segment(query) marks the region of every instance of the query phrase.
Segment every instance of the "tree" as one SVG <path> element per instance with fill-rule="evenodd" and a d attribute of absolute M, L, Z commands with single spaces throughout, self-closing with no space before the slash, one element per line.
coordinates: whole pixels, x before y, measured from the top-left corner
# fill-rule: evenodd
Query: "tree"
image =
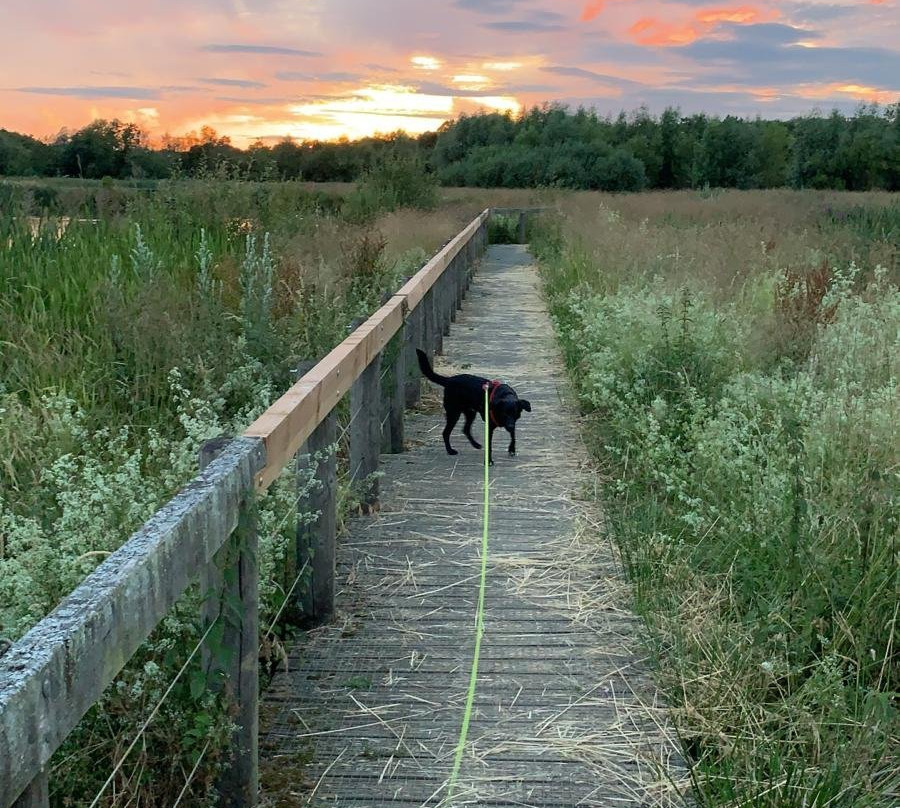
<path fill-rule="evenodd" d="M 0 175 L 13 176 L 39 176 L 46 173 L 52 161 L 52 150 L 48 145 L 34 138 L 5 130 L 0 128 Z"/>
<path fill-rule="evenodd" d="M 116 119 L 110 121 L 104 120 L 97 120 L 70 136 L 63 135 L 56 145 L 59 151 L 59 166 L 62 173 L 69 176 L 77 176 L 86 178 L 119 177 L 131 176 L 129 158 L 134 150 L 142 146 L 145 136 L 136 124 L 122 122 Z"/>
<path fill-rule="evenodd" d="M 676 153 L 679 130 L 680 116 L 678 110 L 671 108 L 666 108 L 659 121 L 660 163 L 658 183 L 661 188 L 671 188 L 676 187 Z"/>
<path fill-rule="evenodd" d="M 62 132 L 51 145 L 0 129 L 0 174 L 132 177 L 168 177 L 177 169 L 191 176 L 213 171 L 258 180 L 273 178 L 355 182 L 393 160 L 410 161 L 427 167 L 443 184 L 508 187 L 554 186 L 585 189 L 624 190 L 713 186 L 744 188 L 785 186 L 860 190 L 872 188 L 900 190 L 900 106 L 862 105 L 850 119 L 836 112 L 826 116 L 819 112 L 788 121 L 709 117 L 702 114 L 683 117 L 677 108 L 668 108 L 657 118 L 645 107 L 604 119 L 588 108 L 569 109 L 559 104 L 542 104 L 515 117 L 504 113 L 467 114 L 415 138 L 401 131 L 351 141 L 346 138 L 333 142 L 283 140 L 271 147 L 259 141 L 241 150 L 209 126 L 180 137 L 164 135 L 160 149 L 151 149 L 135 124 L 99 120 L 73 134 Z"/>

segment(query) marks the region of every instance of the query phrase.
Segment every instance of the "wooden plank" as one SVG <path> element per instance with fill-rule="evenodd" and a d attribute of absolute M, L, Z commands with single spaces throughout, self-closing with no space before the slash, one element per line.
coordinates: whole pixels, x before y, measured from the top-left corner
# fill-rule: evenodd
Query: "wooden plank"
<path fill-rule="evenodd" d="M 524 207 L 495 207 L 490 209 L 491 215 L 502 216 L 510 216 L 522 214 L 529 215 L 537 215 L 552 210 L 552 208 L 545 206 L 528 206 Z"/>

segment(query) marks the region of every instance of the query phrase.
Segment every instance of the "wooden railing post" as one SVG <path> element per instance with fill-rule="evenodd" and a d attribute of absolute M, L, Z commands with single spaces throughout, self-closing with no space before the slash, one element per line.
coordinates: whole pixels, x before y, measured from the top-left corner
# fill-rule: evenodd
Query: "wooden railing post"
<path fill-rule="evenodd" d="M 483 253 L 485 248 L 485 241 L 487 229 L 487 223 L 484 223 L 478 230 L 473 240 L 474 244 L 471 259 L 468 264 L 466 285 L 469 286 L 474 275 L 476 265 L 478 260 Z"/>
<path fill-rule="evenodd" d="M 210 632 L 210 639 L 203 648 L 203 662 L 210 690 L 224 690 L 235 725 L 227 767 L 216 784 L 222 808 L 252 808 L 257 805 L 259 782 L 258 740 L 259 652 L 259 596 L 258 541 L 252 492 L 248 490 L 236 529 L 202 572 L 200 578 L 205 629 L 218 620 L 221 624 Z M 207 442 L 200 448 L 200 470 L 205 469 L 230 442 L 231 438 L 218 438 Z"/>
<path fill-rule="evenodd" d="M 386 447 L 388 453 L 397 454 L 404 452 L 405 435 L 404 416 L 406 401 L 407 362 L 408 358 L 407 343 L 407 331 L 408 327 L 405 322 L 398 332 L 396 339 L 396 349 L 390 376 L 388 425 L 390 437 L 389 443 Z"/>
<path fill-rule="evenodd" d="M 404 344 L 403 349 L 406 355 L 405 360 L 405 403 L 407 408 L 413 407 L 419 400 L 421 392 L 421 378 L 415 353 L 415 348 L 423 348 L 425 342 L 423 324 L 424 326 L 424 306 L 419 306 L 409 312 L 404 329 Z"/>
<path fill-rule="evenodd" d="M 392 437 L 392 403 L 394 379 L 393 375 L 394 369 L 393 357 L 397 347 L 397 334 L 382 352 L 382 369 L 380 375 L 380 387 L 379 391 L 380 401 L 380 453 L 385 454 L 391 453 Z"/>
<path fill-rule="evenodd" d="M 434 354 L 431 333 L 431 324 L 432 314 L 430 300 L 427 292 L 416 309 L 420 315 L 420 322 L 421 326 L 419 343 L 416 347 L 421 348 L 432 361 Z"/>
<path fill-rule="evenodd" d="M 450 336 L 451 323 L 455 318 L 455 293 L 452 287 L 451 269 L 448 267 L 442 274 L 439 281 L 442 315 L 443 336 Z"/>
<path fill-rule="evenodd" d="M 517 240 L 518 244 L 525 244 L 526 236 L 526 214 L 524 211 L 520 211 L 518 217 Z"/>
<path fill-rule="evenodd" d="M 350 397 L 351 422 L 350 429 L 350 462 L 351 480 L 360 490 L 360 502 L 364 512 L 371 512 L 377 504 L 379 496 L 379 480 L 373 476 L 378 469 L 381 444 L 381 401 L 380 390 L 381 352 L 371 362 L 351 386 Z"/>
<path fill-rule="evenodd" d="M 455 268 L 455 280 L 457 292 L 456 308 L 461 310 L 465 296 L 467 287 L 466 279 L 469 265 L 470 265 L 471 245 L 471 240 L 465 251 L 458 256 Z"/>
<path fill-rule="evenodd" d="M 429 348 L 425 350 L 429 353 L 429 358 L 433 360 L 434 356 L 442 353 L 443 341 L 443 333 L 439 302 L 438 284 L 434 284 L 428 291 L 422 304 L 426 307 L 426 317 Z"/>
<path fill-rule="evenodd" d="M 49 808 L 49 783 L 47 771 L 45 770 L 35 777 L 31 783 L 13 804 L 11 808 Z"/>
<path fill-rule="evenodd" d="M 309 584 L 300 595 L 301 611 L 306 619 L 316 624 L 324 623 L 334 612 L 337 503 L 337 414 L 333 409 L 313 431 L 300 451 L 298 459 L 298 486 L 305 489 L 309 481 L 309 471 L 314 467 L 315 486 L 306 495 L 305 502 L 307 511 L 315 515 L 312 519 L 299 518 L 297 528 L 296 559 L 298 573 L 307 562 L 311 570 Z"/>
<path fill-rule="evenodd" d="M 298 626 L 306 623 L 307 615 L 305 611 L 304 589 L 296 578 L 303 573 L 304 564 L 308 562 L 308 548 L 301 546 L 301 529 L 304 514 L 314 510 L 303 497 L 304 492 L 303 485 L 308 482 L 308 474 L 304 467 L 308 465 L 307 448 L 305 442 L 296 455 L 298 486 L 298 521 L 294 548 L 286 551 L 282 568 L 281 583 L 284 593 L 291 592 L 293 586 L 292 602 L 285 604 L 281 612 L 280 621 L 291 625 Z M 317 364 L 316 360 L 309 359 L 298 362 L 292 373 L 296 383 Z"/>
<path fill-rule="evenodd" d="M 445 272 L 447 279 L 447 297 L 450 323 L 455 322 L 460 304 L 460 299 L 459 278 L 458 269 L 463 258 L 462 252 L 452 259 Z"/>

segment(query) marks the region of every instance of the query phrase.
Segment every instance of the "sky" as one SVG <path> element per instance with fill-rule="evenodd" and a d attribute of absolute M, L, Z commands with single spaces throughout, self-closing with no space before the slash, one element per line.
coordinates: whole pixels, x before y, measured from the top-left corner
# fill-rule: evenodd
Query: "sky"
<path fill-rule="evenodd" d="M 96 118 L 117 118 L 139 124 L 153 139 L 212 127 L 241 147 L 260 140 L 353 138 L 403 129 L 414 134 L 435 129 L 447 119 L 480 110 L 513 111 L 547 101 L 590 107 L 605 115 L 646 105 L 655 114 L 672 105 L 684 112 L 781 118 L 835 108 L 850 113 L 862 102 L 894 103 L 900 99 L 900 0 L 767 0 L 763 2 L 692 0 L 189 0 L 0 0 L 0 127 L 47 138 L 82 127 Z"/>

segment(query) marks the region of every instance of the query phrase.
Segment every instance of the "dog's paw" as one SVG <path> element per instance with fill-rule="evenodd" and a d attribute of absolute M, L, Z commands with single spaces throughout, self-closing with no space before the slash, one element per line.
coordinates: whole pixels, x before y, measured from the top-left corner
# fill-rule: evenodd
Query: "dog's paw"
<path fill-rule="evenodd" d="M 508 451 L 509 456 L 514 457 L 516 456 L 516 451 L 514 448 L 510 448 Z"/>
<path fill-rule="evenodd" d="M 452 449 L 447 449 L 447 454 L 451 456 L 454 456 L 459 454 L 458 450 Z"/>
<path fill-rule="evenodd" d="M 481 444 L 473 440 L 472 445 L 476 450 L 480 450 L 483 448 Z"/>

